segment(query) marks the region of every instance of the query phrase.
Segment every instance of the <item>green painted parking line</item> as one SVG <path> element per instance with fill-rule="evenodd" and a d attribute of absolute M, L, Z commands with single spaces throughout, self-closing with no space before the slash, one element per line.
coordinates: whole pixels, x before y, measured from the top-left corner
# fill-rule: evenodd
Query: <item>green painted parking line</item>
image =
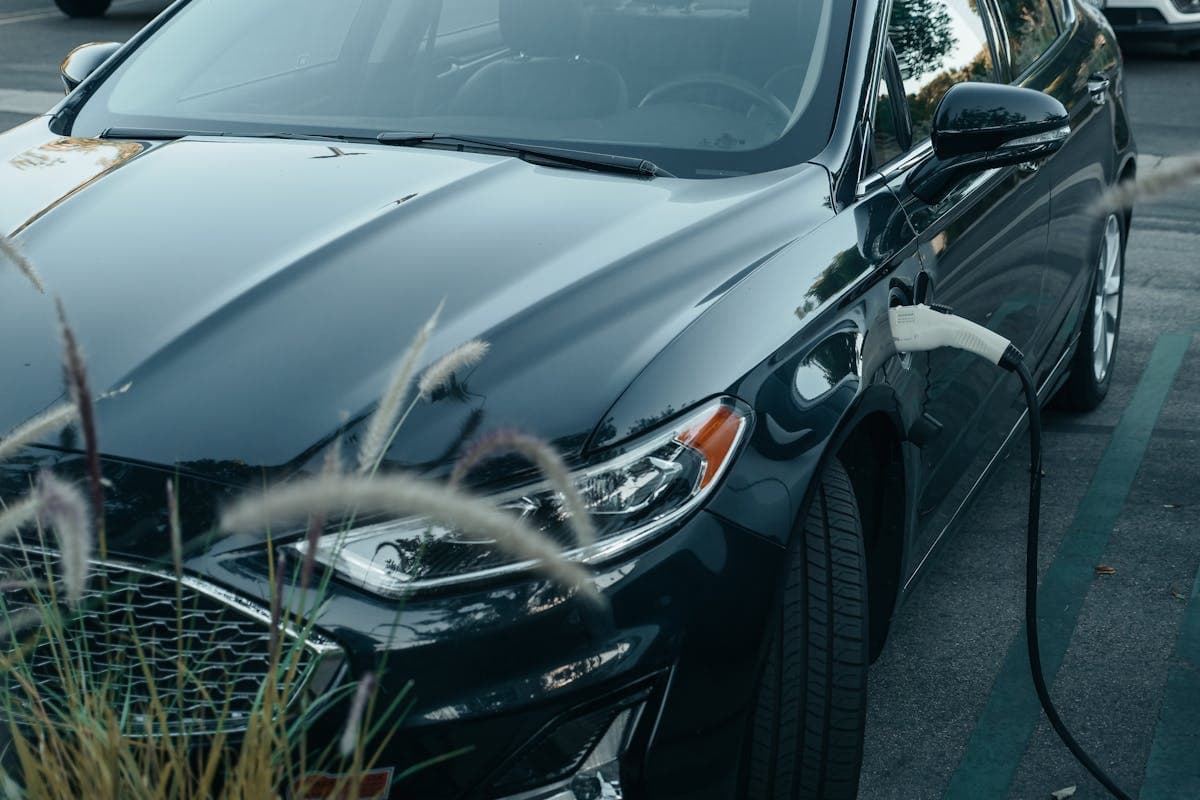
<path fill-rule="evenodd" d="M 1198 572 L 1182 623 L 1176 646 L 1176 655 L 1179 661 L 1170 668 L 1158 723 L 1153 738 L 1141 793 L 1140 800 L 1174 800 L 1178 798 L 1200 798 L 1200 574 Z"/>
<path fill-rule="evenodd" d="M 1042 581 L 1039 591 L 1042 664 L 1051 684 L 1064 658 L 1085 597 L 1094 579 L 1094 567 L 1101 558 L 1149 444 L 1156 423 L 1192 339 L 1192 334 L 1164 334 L 1158 339 L 1133 396 L 1114 431 L 1072 523 Z M 969 800 L 1006 797 L 1017 767 L 1042 714 L 1030 677 L 1023 624 L 1010 647 L 965 751 L 944 796 L 946 800 Z"/>

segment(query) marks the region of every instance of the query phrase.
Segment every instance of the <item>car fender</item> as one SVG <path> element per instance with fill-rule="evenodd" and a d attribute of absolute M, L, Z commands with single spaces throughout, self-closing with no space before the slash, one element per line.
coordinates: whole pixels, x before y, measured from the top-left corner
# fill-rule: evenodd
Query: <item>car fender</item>
<path fill-rule="evenodd" d="M 882 410 L 900 437 L 916 422 L 925 378 L 892 350 L 886 310 L 896 291 L 912 285 L 920 268 L 915 236 L 896 198 L 885 188 L 843 212 L 770 258 L 680 334 L 648 365 L 606 414 L 588 446 L 591 451 L 621 442 L 711 397 L 724 394 L 739 398 L 754 410 L 749 441 L 707 509 L 781 546 L 785 545 L 814 474 L 858 419 Z"/>

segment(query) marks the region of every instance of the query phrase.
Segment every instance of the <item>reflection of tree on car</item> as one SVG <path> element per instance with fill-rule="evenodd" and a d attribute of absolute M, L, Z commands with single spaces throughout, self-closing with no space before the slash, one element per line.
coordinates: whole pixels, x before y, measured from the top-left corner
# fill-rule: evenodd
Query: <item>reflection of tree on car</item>
<path fill-rule="evenodd" d="M 279 544 L 322 571 L 329 594 L 293 609 L 312 630 L 336 632 L 349 680 L 373 671 L 382 697 L 420 688 L 377 763 L 398 770 L 440 753 L 467 753 L 407 775 L 396 796 L 541 798 L 609 795 L 700 800 L 855 799 L 866 719 L 868 662 L 883 648 L 894 609 L 1001 453 L 1020 412 L 993 366 L 940 353 L 894 357 L 887 308 L 923 296 L 987 325 L 1066 380 L 1076 407 L 1094 407 L 1107 391 L 1120 297 L 1108 298 L 1113 339 L 1098 340 L 1092 289 L 1119 278 L 1127 218 L 1092 219 L 1090 202 L 1135 169 L 1122 95 L 1094 114 L 1085 77 L 1102 68 L 1121 78 L 1114 43 L 1093 14 L 1083 14 L 1043 56 L 1025 86 L 955 85 L 959 110 L 1039 109 L 1060 124 L 1072 107 L 1085 119 L 1036 174 L 1017 167 L 1050 151 L 1019 145 L 1027 126 L 1001 126 L 1005 151 L 982 141 L 998 133 L 955 123 L 940 130 L 978 143 L 958 166 L 930 157 L 927 124 L 943 90 L 959 80 L 1007 81 L 987 42 L 1006 55 L 998 4 L 980 0 L 895 0 L 894 41 L 881 38 L 894 4 L 801 0 L 188 0 L 154 21 L 109 69 L 77 73 L 90 83 L 59 110 L 0 138 L 0 183 L 13 227 L 36 217 L 18 236 L 78 311 L 101 385 L 135 382 L 127 397 L 102 406 L 111 551 L 154 562 L 169 545 L 161 502 L 164 478 L 175 477 L 194 579 L 213 581 L 269 622 L 277 555 L 261 541 L 204 538 L 230 492 L 314 474 L 340 443 L 365 439 L 394 357 L 381 342 L 446 298 L 447 328 L 433 331 L 431 354 L 474 336 L 491 341 L 495 355 L 414 410 L 379 469 L 433 477 L 450 473 L 470 440 L 498 441 L 512 424 L 555 444 L 603 528 L 598 551 L 575 548 L 610 601 L 610 613 L 578 609 L 528 576 L 524 562 L 481 561 L 483 550 L 412 518 L 279 530 Z M 16 400 L 0 404 L 0 431 L 19 424 L 63 392 L 41 308 L 17 302 L 0 315 L 0 362 L 20 371 Z M 473 475 L 470 484 L 557 537 L 564 518 L 519 460 Z M 19 493 L 47 458 L 80 464 L 77 444 L 52 441 L 0 485 Z M 98 163 L 119 151 L 44 149 L 74 140 L 145 148 L 119 169 Z M 321 681 L 296 692 L 339 712 L 342 695 Z M 699 433 L 716 429 L 725 449 L 700 451 Z"/>
<path fill-rule="evenodd" d="M 889 34 L 897 54 L 908 95 L 908 104 L 912 120 L 913 140 L 918 141 L 928 136 L 934 112 L 940 99 L 951 86 L 964 81 L 990 81 L 995 79 L 994 64 L 985 33 L 982 29 L 960 28 L 960 34 L 969 33 L 974 35 L 979 48 L 971 59 L 962 64 L 963 57 L 958 51 L 971 45 L 971 41 L 962 41 L 956 34 L 951 5 L 933 0 L 896 0 Z M 972 13 L 968 19 L 979 19 L 976 0 L 963 0 Z M 968 20 L 960 19 L 960 25 Z"/>
<path fill-rule="evenodd" d="M 892 24 L 889 32 L 905 80 L 919 80 L 922 76 L 939 68 L 952 50 L 956 42 L 951 30 L 952 19 L 946 9 L 934 0 L 897 0 L 894 6 Z"/>
<path fill-rule="evenodd" d="M 1021 73 L 1036 60 L 1039 55 L 1044 52 L 1057 36 L 1057 28 L 1053 13 L 1047 0 L 998 0 L 1002 17 L 1008 29 L 1010 47 L 1014 74 Z"/>
<path fill-rule="evenodd" d="M 994 79 L 994 72 L 990 52 L 984 49 L 966 66 L 957 70 L 942 72 L 922 87 L 917 93 L 909 95 L 908 101 L 912 119 L 914 140 L 928 136 L 937 104 L 948 89 L 955 84 L 968 81 L 990 81 Z"/>

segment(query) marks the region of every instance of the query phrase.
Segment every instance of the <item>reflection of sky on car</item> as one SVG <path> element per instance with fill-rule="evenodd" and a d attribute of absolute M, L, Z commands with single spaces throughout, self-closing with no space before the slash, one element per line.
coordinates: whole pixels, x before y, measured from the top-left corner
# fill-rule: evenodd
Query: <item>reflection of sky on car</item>
<path fill-rule="evenodd" d="M 439 34 L 449 33 L 485 24 L 498 22 L 499 13 L 499 0 L 459 0 L 459 2 L 443 4 L 438 29 Z"/>
<path fill-rule="evenodd" d="M 438 13 L 437 35 L 442 36 L 487 26 L 495 26 L 499 24 L 499 0 L 459 0 L 443 4 Z M 407 3 L 397 2 L 392 4 L 380 27 L 381 34 L 377 39 L 369 60 L 374 63 L 382 59 L 384 51 L 397 30 L 411 10 Z"/>
<path fill-rule="evenodd" d="M 955 43 L 953 48 L 942 62 L 944 67 L 959 68 L 971 62 L 986 45 L 986 36 L 973 0 L 948 0 L 945 6 L 951 20 L 950 33 Z M 906 94 L 914 94 L 930 82 L 945 70 L 932 70 L 904 81 Z"/>
<path fill-rule="evenodd" d="M 969 63 L 983 48 L 987 40 L 979 18 L 979 12 L 975 10 L 973 0 L 950 0 L 947 5 L 952 21 L 951 32 L 957 42 L 947 61 L 955 65 Z"/>
<path fill-rule="evenodd" d="M 767 154 L 765 146 L 801 129 L 805 138 L 819 138 L 826 125 L 802 126 L 800 117 L 830 115 L 834 102 L 812 103 L 818 91 L 834 96 L 836 80 L 808 64 L 824 64 L 833 25 L 849 6 L 837 0 L 773 0 L 762 7 L 782 16 L 750 25 L 753 0 L 586 0 L 561 14 L 524 13 L 519 0 L 507 28 L 499 23 L 505 0 L 208 0 L 187 5 L 133 55 L 80 115 L 82 127 L 95 132 L 114 127 L 245 133 L 350 133 L 365 136 L 388 130 L 455 132 L 504 139 L 586 143 L 591 150 L 608 143 L 644 158 L 643 147 L 677 150 L 681 159 L 695 159 L 694 152 L 762 152 L 762 158 L 789 158 L 783 148 Z M 954 45 L 944 18 L 931 62 Z M 703 165 L 704 174 L 742 174 L 743 167 Z M 648 104 L 645 100 L 659 86 L 675 94 Z M 717 97 L 718 103 L 694 101 L 701 90 Z"/>
<path fill-rule="evenodd" d="M 459 2 L 446 4 L 442 7 L 438 29 L 439 34 L 452 33 L 483 25 L 497 23 L 499 15 L 499 0 L 459 0 Z M 744 12 L 748 9 L 750 0 L 698 0 L 688 6 L 691 12 L 715 9 Z"/>

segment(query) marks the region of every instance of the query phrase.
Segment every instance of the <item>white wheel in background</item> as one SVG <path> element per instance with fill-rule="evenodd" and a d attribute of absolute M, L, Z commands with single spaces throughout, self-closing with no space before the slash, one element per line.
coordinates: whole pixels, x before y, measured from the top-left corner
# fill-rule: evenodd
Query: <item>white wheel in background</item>
<path fill-rule="evenodd" d="M 111 0 L 55 0 L 56 4 L 61 11 L 69 16 L 83 18 L 104 16 L 111 4 Z"/>

